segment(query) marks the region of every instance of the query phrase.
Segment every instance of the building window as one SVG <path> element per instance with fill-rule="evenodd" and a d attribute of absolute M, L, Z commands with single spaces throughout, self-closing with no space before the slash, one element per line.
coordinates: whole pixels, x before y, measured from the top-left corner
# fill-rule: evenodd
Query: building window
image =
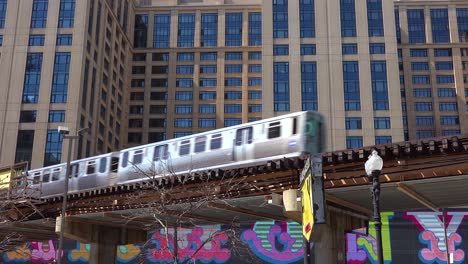
<path fill-rule="evenodd" d="M 41 35 L 43 34 L 39 35 L 30 35 L 29 38 L 28 45 L 31 46 L 43 46 L 44 44 L 45 39 L 45 35 Z"/>
<path fill-rule="evenodd" d="M 217 79 L 215 78 L 200 78 L 199 82 L 199 86 L 202 87 L 213 87 L 217 86 Z"/>
<path fill-rule="evenodd" d="M 38 102 L 41 74 L 43 54 L 41 53 L 28 53 L 26 61 L 26 65 L 24 83 L 23 88 L 22 103 L 36 103 Z"/>
<path fill-rule="evenodd" d="M 448 18 L 448 9 L 431 9 L 430 12 L 431 16 L 432 36 L 433 43 L 449 43 L 450 41 L 450 32 Z"/>
<path fill-rule="evenodd" d="M 262 65 L 260 64 L 249 64 L 248 67 L 248 72 L 251 73 L 262 73 Z"/>
<path fill-rule="evenodd" d="M 33 3 L 31 19 L 31 28 L 45 28 L 47 23 L 47 22 L 48 0 L 34 0 Z"/>
<path fill-rule="evenodd" d="M 148 23 L 148 15 L 144 14 L 136 14 L 135 16 L 134 37 L 134 47 L 137 48 L 146 48 L 147 46 Z M 98 20 L 98 24 L 100 23 Z"/>
<path fill-rule="evenodd" d="M 71 57 L 70 52 L 57 52 L 55 56 L 54 70 L 53 77 L 51 94 L 50 103 L 67 103 L 68 84 L 70 63 Z"/>
<path fill-rule="evenodd" d="M 166 133 L 162 132 L 152 132 L 148 133 L 148 143 L 151 143 L 158 142 L 166 140 Z"/>
<path fill-rule="evenodd" d="M 216 113 L 216 105 L 214 104 L 200 104 L 199 107 L 199 113 L 206 114 L 212 114 Z"/>
<path fill-rule="evenodd" d="M 413 62 L 412 61 L 411 66 L 412 71 L 427 71 L 429 70 L 429 66 L 428 62 Z"/>
<path fill-rule="evenodd" d="M 289 55 L 289 45 L 274 45 L 273 48 L 273 55 L 276 56 Z"/>
<path fill-rule="evenodd" d="M 52 129 L 54 130 L 49 130 L 47 131 L 47 135 L 45 151 L 44 162 L 44 166 L 49 166 L 61 163 L 62 147 L 63 135 L 59 133 L 56 129 Z"/>
<path fill-rule="evenodd" d="M 344 95 L 345 111 L 360 111 L 360 95 L 359 72 L 359 67 L 357 61 L 343 61 L 343 75 Z"/>
<path fill-rule="evenodd" d="M 132 79 L 131 82 L 131 87 L 139 88 L 143 88 L 145 85 L 145 79 Z"/>
<path fill-rule="evenodd" d="M 214 91 L 203 91 L 199 92 L 199 99 L 203 101 L 204 100 L 216 100 L 216 92 Z"/>
<path fill-rule="evenodd" d="M 300 37 L 303 38 L 311 38 L 315 37 L 315 13 L 314 0 L 300 0 L 299 4 L 300 18 Z"/>
<path fill-rule="evenodd" d="M 317 81 L 317 67 L 316 62 L 301 62 L 301 89 L 302 109 L 303 111 L 312 110 L 317 111 L 318 107 Z"/>
<path fill-rule="evenodd" d="M 382 9 L 382 0 L 367 0 L 367 6 L 368 28 L 368 36 L 371 37 L 384 36 L 383 18 Z"/>
<path fill-rule="evenodd" d="M 248 99 L 251 100 L 258 100 L 262 99 L 262 91 L 249 91 L 248 94 Z"/>
<path fill-rule="evenodd" d="M 392 143 L 392 137 L 390 136 L 376 136 L 375 139 L 375 143 L 376 145 L 383 144 L 387 144 Z"/>
<path fill-rule="evenodd" d="M 455 82 L 454 77 L 454 75 L 437 75 L 436 78 L 438 84 L 442 84 L 453 83 Z"/>
<path fill-rule="evenodd" d="M 177 61 L 193 61 L 194 59 L 194 53 L 186 52 L 188 53 L 177 53 Z"/>
<path fill-rule="evenodd" d="M 249 46 L 261 46 L 262 44 L 262 16 L 261 12 L 249 12 Z"/>
<path fill-rule="evenodd" d="M 225 86 L 242 86 L 242 78 L 225 78 Z"/>
<path fill-rule="evenodd" d="M 242 73 L 242 71 L 243 65 L 241 64 L 228 64 L 226 65 L 225 66 L 225 73 Z"/>
<path fill-rule="evenodd" d="M 193 98 L 193 93 L 190 91 L 179 91 L 175 93 L 176 100 L 187 101 L 191 101 Z"/>
<path fill-rule="evenodd" d="M 34 141 L 34 130 L 19 130 L 18 132 L 16 148 L 15 159 L 15 163 L 24 162 L 22 161 L 27 161 L 31 162 L 32 158 L 33 145 Z"/>
<path fill-rule="evenodd" d="M 243 59 L 242 52 L 226 52 L 225 55 L 225 60 L 241 60 Z"/>
<path fill-rule="evenodd" d="M 200 65 L 200 74 L 213 74 L 217 73 L 217 65 Z"/>
<path fill-rule="evenodd" d="M 274 72 L 273 71 L 274 91 L 274 112 L 281 112 L 290 111 L 289 92 L 289 62 L 275 62 L 273 66 Z"/>
<path fill-rule="evenodd" d="M 363 146 L 363 137 L 361 136 L 347 136 L 346 139 L 346 144 L 348 149 L 357 148 L 359 148 Z"/>
<path fill-rule="evenodd" d="M 142 141 L 142 133 L 132 132 L 133 133 L 128 133 L 128 143 L 133 143 L 133 144 L 137 143 L 141 143 Z"/>
<path fill-rule="evenodd" d="M 408 27 L 409 43 L 426 43 L 425 26 L 424 10 L 422 9 L 409 9 L 407 11 Z"/>
<path fill-rule="evenodd" d="M 176 73 L 179 74 L 193 74 L 193 65 L 177 65 L 176 68 Z"/>
<path fill-rule="evenodd" d="M 248 85 L 249 87 L 254 86 L 261 86 L 262 84 L 262 78 L 260 77 L 249 77 L 248 80 Z"/>
<path fill-rule="evenodd" d="M 413 75 L 412 78 L 412 83 L 415 84 L 430 84 L 430 75 Z"/>
<path fill-rule="evenodd" d="M 174 138 L 179 138 L 192 135 L 192 133 L 190 132 L 174 132 Z"/>
<path fill-rule="evenodd" d="M 345 124 L 346 130 L 358 130 L 362 129 L 362 119 L 359 117 L 346 117 L 345 120 Z"/>
<path fill-rule="evenodd" d="M 430 130 L 417 130 L 416 133 L 416 138 L 419 139 L 431 138 L 434 137 L 434 131 Z"/>
<path fill-rule="evenodd" d="M 457 93 L 455 88 L 438 88 L 438 96 L 441 97 L 456 97 Z"/>
<path fill-rule="evenodd" d="M 308 55 L 316 55 L 316 45 L 314 44 L 301 44 L 300 49 L 300 54 L 301 56 Z"/>
<path fill-rule="evenodd" d="M 262 111 L 262 105 L 260 104 L 249 104 L 248 107 L 248 112 L 251 113 L 261 113 Z"/>
<path fill-rule="evenodd" d="M 190 118 L 176 118 L 174 122 L 174 127 L 181 128 L 188 128 L 192 127 L 192 119 Z"/>
<path fill-rule="evenodd" d="M 195 22 L 195 14 L 179 14 L 178 19 L 178 35 L 177 46 L 180 47 L 194 47 Z"/>
<path fill-rule="evenodd" d="M 171 19 L 170 14 L 155 14 L 154 17 L 153 38 L 153 48 L 169 48 L 170 44 L 170 28 L 171 24 L 170 17 Z"/>
<path fill-rule="evenodd" d="M 459 117 L 457 116 L 441 116 L 440 119 L 440 124 L 443 125 L 459 125 Z"/>
<path fill-rule="evenodd" d="M 401 33 L 400 24 L 399 9 L 397 8 L 394 9 L 395 19 L 395 25 L 396 31 L 397 43 L 401 43 Z"/>
<path fill-rule="evenodd" d="M 217 59 L 217 53 L 215 52 L 204 52 L 200 53 L 200 60 L 203 61 L 216 61 Z"/>
<path fill-rule="evenodd" d="M 169 53 L 152 53 L 152 61 L 169 61 Z"/>
<path fill-rule="evenodd" d="M 56 45 L 59 46 L 71 46 L 72 44 L 72 34 L 59 34 L 58 36 L 57 34 Z"/>
<path fill-rule="evenodd" d="M 201 15 L 201 19 L 200 46 L 203 47 L 215 47 L 217 46 L 217 42 L 218 34 L 217 35 L 218 27 L 218 16 L 217 12 L 212 14 L 203 14 Z"/>
<path fill-rule="evenodd" d="M 146 61 L 146 53 L 134 53 L 133 56 L 133 61 Z"/>
<path fill-rule="evenodd" d="M 442 48 L 440 49 L 434 49 L 434 56 L 437 57 L 452 57 L 452 50 L 449 48 Z"/>
<path fill-rule="evenodd" d="M 224 112 L 227 113 L 241 113 L 242 111 L 242 104 L 225 104 L 224 107 Z"/>
<path fill-rule="evenodd" d="M 420 112 L 423 111 L 432 111 L 432 103 L 430 102 L 418 102 L 414 103 L 414 111 Z"/>
<path fill-rule="evenodd" d="M 7 7 L 8 0 L 0 0 L 0 28 L 4 28 L 5 27 L 5 23 Z"/>
<path fill-rule="evenodd" d="M 242 99 L 242 92 L 240 91 L 226 91 L 225 94 L 224 99 L 227 100 L 238 100 Z"/>
<path fill-rule="evenodd" d="M 214 118 L 200 118 L 198 124 L 200 128 L 212 128 L 216 127 L 216 119 Z"/>
<path fill-rule="evenodd" d="M 226 13 L 225 16 L 225 46 L 242 46 L 242 34 L 243 18 L 242 20 L 243 14 L 241 13 Z"/>
<path fill-rule="evenodd" d="M 262 53 L 260 52 L 249 52 L 248 55 L 248 59 L 251 60 L 262 60 Z"/>
<path fill-rule="evenodd" d="M 374 120 L 374 129 L 390 129 L 391 127 L 390 118 L 388 117 L 375 117 Z"/>
<path fill-rule="evenodd" d="M 357 44 L 353 43 L 351 44 L 342 44 L 342 54 L 345 55 L 357 54 L 358 53 L 358 49 Z"/>
<path fill-rule="evenodd" d="M 192 105 L 176 105 L 175 108 L 175 113 L 178 114 L 191 114 L 192 112 Z"/>
<path fill-rule="evenodd" d="M 413 89 L 413 96 L 419 98 L 428 98 L 432 97 L 432 92 L 431 88 L 417 88 Z"/>
<path fill-rule="evenodd" d="M 191 78 L 177 78 L 176 81 L 176 87 L 181 87 L 188 88 L 193 87 L 193 79 Z"/>
<path fill-rule="evenodd" d="M 438 61 L 440 62 L 435 62 L 436 71 L 437 70 L 453 70 L 453 65 L 452 61 Z"/>
<path fill-rule="evenodd" d="M 273 0 L 273 38 L 288 38 L 288 0 Z"/>
<path fill-rule="evenodd" d="M 458 129 L 454 129 L 456 130 L 442 130 L 442 136 L 450 136 L 457 135 L 461 134 L 461 131 Z"/>
<path fill-rule="evenodd" d="M 385 43 L 370 43 L 369 46 L 370 54 L 385 54 Z"/>
<path fill-rule="evenodd" d="M 457 103 L 455 102 L 440 102 L 439 105 L 439 110 L 442 111 L 456 111 L 458 110 Z"/>
<path fill-rule="evenodd" d="M 413 57 L 426 57 L 428 56 L 428 52 L 427 49 L 410 49 L 410 56 Z"/>
<path fill-rule="evenodd" d="M 386 61 L 371 61 L 371 78 L 372 82 L 373 104 L 373 110 L 389 110 L 388 89 L 387 84 L 387 80 Z"/>
<path fill-rule="evenodd" d="M 456 9 L 457 18 L 458 30 L 459 38 L 460 42 L 468 42 L 468 8 L 458 8 L 460 9 Z"/>
<path fill-rule="evenodd" d="M 75 0 L 62 0 L 60 1 L 59 12 L 59 16 L 58 27 L 61 28 L 71 28 L 74 26 L 75 6 Z"/>
<path fill-rule="evenodd" d="M 36 122 L 37 111 L 21 111 L 20 113 L 20 117 L 19 122 L 22 123 L 29 123 Z"/>
<path fill-rule="evenodd" d="M 356 21 L 355 4 L 355 0 L 340 0 L 340 9 L 341 31 L 341 36 L 344 37 L 356 37 Z"/>
<path fill-rule="evenodd" d="M 65 120 L 65 111 L 63 110 L 51 110 L 49 111 L 48 122 L 51 123 L 55 123 L 64 122 Z"/>
<path fill-rule="evenodd" d="M 238 125 L 242 123 L 242 122 L 241 118 L 225 118 L 224 121 L 224 127 L 226 127 Z"/>
<path fill-rule="evenodd" d="M 433 116 L 416 116 L 416 125 L 421 126 L 432 126 L 433 124 L 433 120 L 434 120 Z"/>

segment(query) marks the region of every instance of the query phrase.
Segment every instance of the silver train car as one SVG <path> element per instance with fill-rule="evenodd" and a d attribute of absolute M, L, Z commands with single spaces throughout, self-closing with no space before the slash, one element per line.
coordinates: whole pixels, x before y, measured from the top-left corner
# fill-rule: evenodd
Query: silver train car
<path fill-rule="evenodd" d="M 322 116 L 316 112 L 304 111 L 230 127 L 214 130 L 193 135 L 130 148 L 93 157 L 72 161 L 69 182 L 69 194 L 74 194 L 86 192 L 148 180 L 148 177 L 162 177 L 220 168 L 224 169 L 251 166 L 265 163 L 270 160 L 284 158 L 298 157 L 307 153 L 319 153 L 325 151 L 325 128 Z M 28 179 L 36 188 L 40 188 L 42 199 L 50 198 L 62 195 L 66 169 L 66 163 L 28 171 Z"/>

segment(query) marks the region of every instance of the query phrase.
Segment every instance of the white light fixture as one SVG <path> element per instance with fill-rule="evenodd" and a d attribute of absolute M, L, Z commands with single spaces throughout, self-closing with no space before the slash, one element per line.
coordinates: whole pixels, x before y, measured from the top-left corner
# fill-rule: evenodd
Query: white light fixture
<path fill-rule="evenodd" d="M 377 151 L 375 150 L 373 150 L 371 155 L 368 158 L 368 159 L 365 164 L 365 169 L 368 176 L 372 175 L 372 171 L 381 171 L 383 167 L 383 161 L 381 157 L 379 156 Z"/>

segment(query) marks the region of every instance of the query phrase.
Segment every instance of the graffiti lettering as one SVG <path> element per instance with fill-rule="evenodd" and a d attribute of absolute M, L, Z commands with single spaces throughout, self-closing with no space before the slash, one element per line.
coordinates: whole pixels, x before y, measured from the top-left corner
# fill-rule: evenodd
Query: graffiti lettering
<path fill-rule="evenodd" d="M 50 262 L 55 261 L 56 253 L 52 239 L 47 242 L 49 243 L 35 242 L 30 242 L 30 246 L 31 245 L 33 249 L 31 255 L 31 261 L 34 263 Z"/>

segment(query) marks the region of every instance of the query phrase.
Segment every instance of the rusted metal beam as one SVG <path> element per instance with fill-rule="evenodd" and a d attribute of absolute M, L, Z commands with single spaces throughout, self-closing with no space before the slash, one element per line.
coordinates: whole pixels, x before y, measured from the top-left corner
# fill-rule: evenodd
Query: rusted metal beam
<path fill-rule="evenodd" d="M 418 193 L 405 184 L 401 182 L 397 184 L 397 189 L 404 194 L 422 204 L 428 208 L 436 212 L 440 211 L 439 207 L 430 201 L 429 199 Z"/>
<path fill-rule="evenodd" d="M 286 221 L 289 219 L 288 218 L 281 216 L 277 216 L 261 212 L 257 212 L 252 210 L 239 207 L 236 207 L 231 205 L 218 203 L 216 202 L 209 202 L 207 207 L 219 209 L 227 211 L 239 213 L 243 214 L 260 218 L 275 220 L 280 221 Z"/>

